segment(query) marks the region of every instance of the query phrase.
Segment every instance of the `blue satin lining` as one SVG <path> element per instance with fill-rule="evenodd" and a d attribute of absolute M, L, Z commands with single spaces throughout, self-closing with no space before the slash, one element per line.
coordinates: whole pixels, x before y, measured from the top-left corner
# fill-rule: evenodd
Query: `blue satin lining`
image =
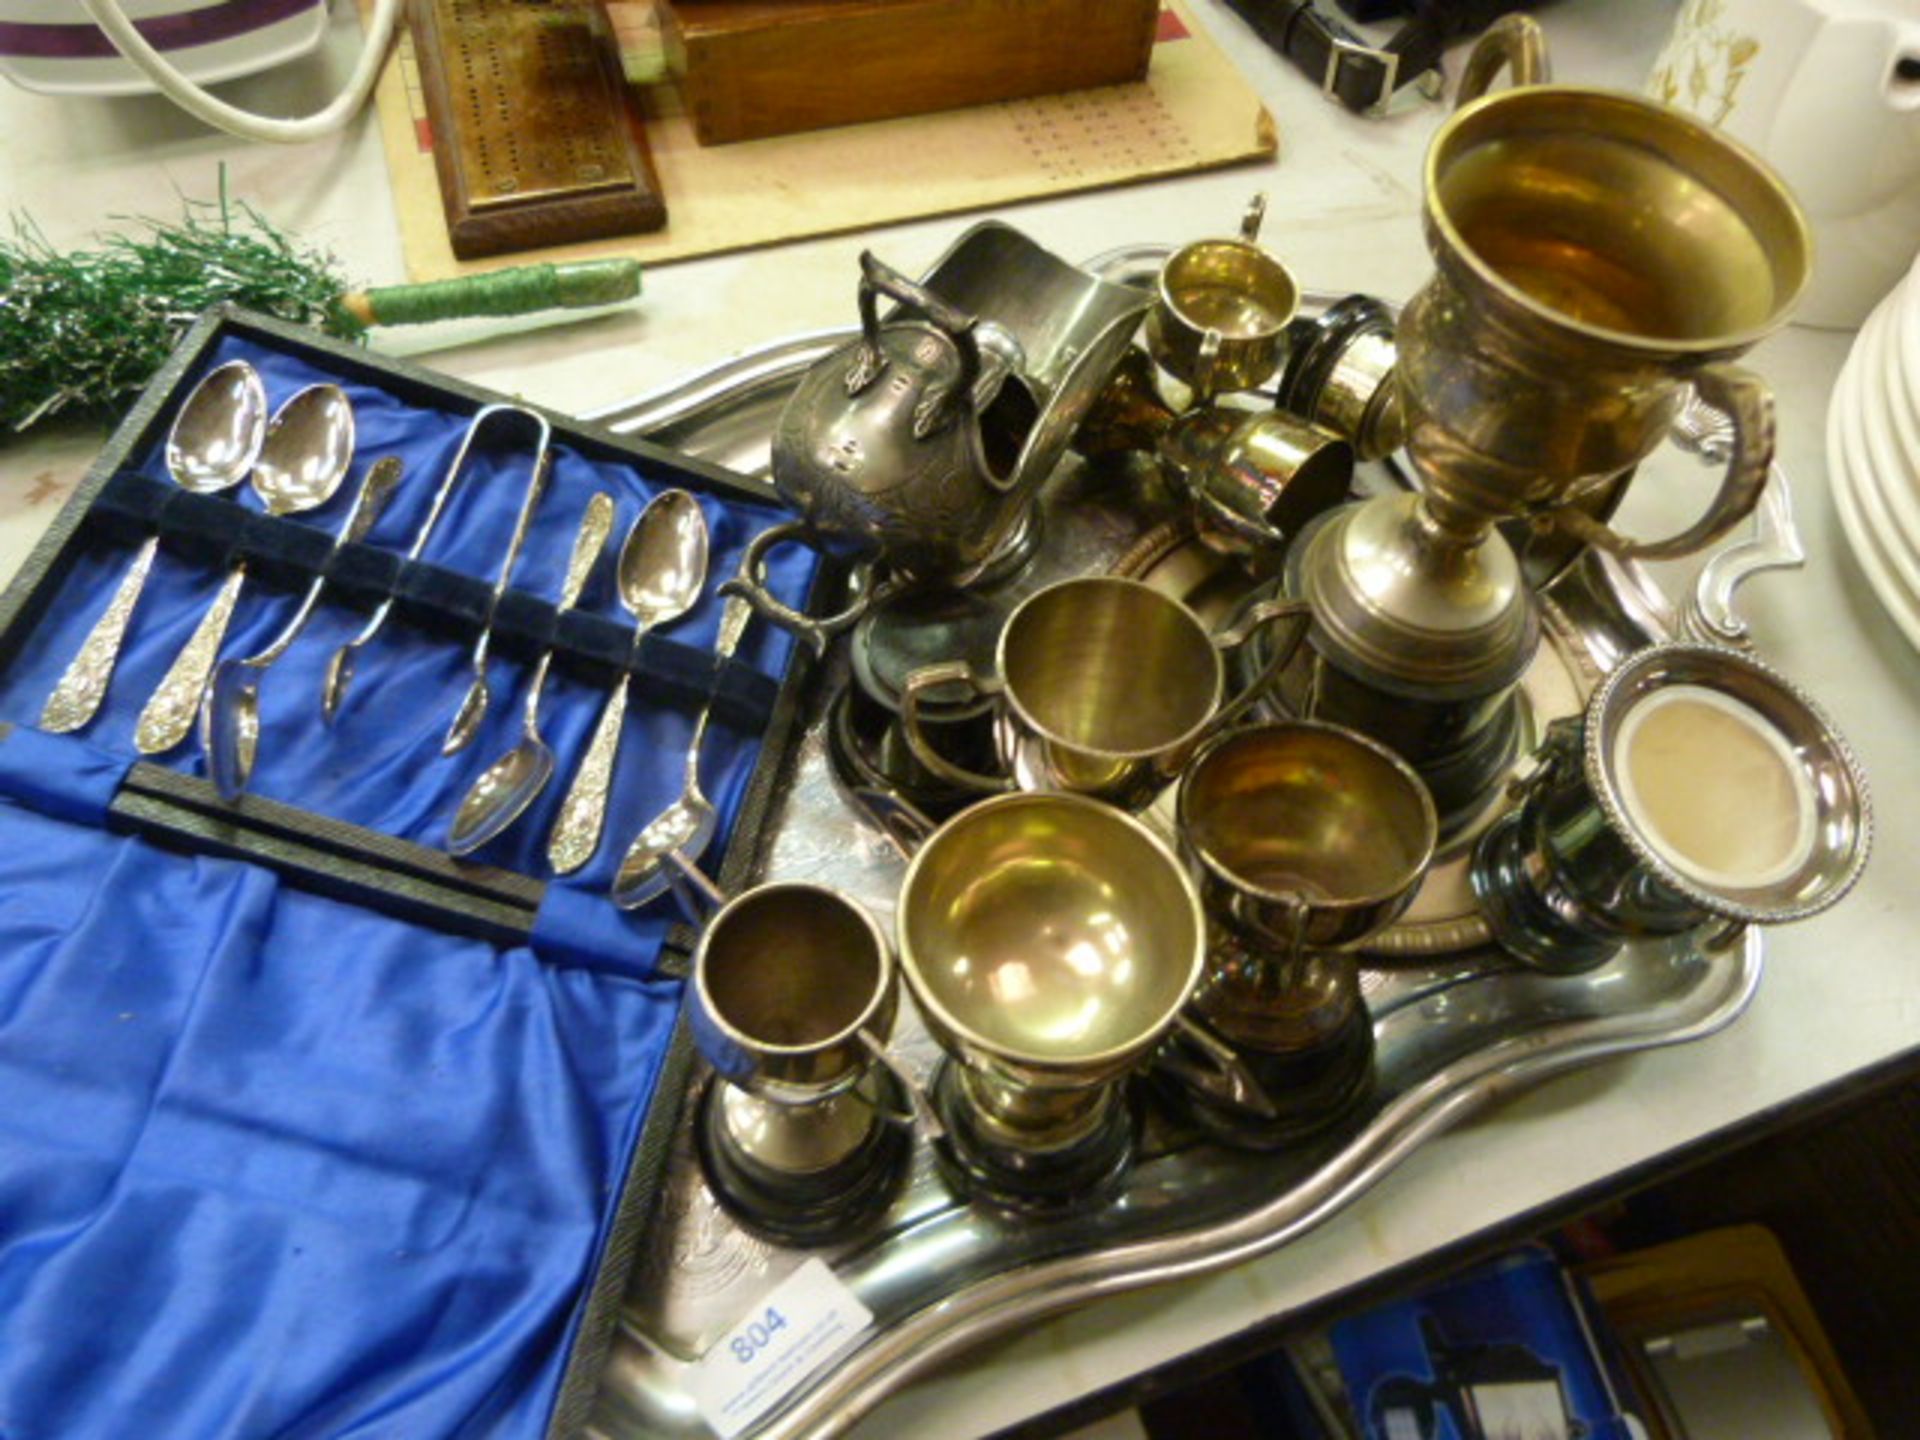
<path fill-rule="evenodd" d="M 161 549 L 102 712 L 79 738 L 34 733 L 39 708 L 117 585 L 138 537 L 87 526 L 74 563 L 0 680 L 0 909 L 0 1435 L 12 1440 L 99 1437 L 539 1436 L 543 1432 L 671 1034 L 681 985 L 649 975 L 672 905 L 624 916 L 603 897 L 628 836 L 678 791 L 692 713 L 636 684 L 602 853 L 584 872 L 552 886 L 532 945 L 501 948 L 298 889 L 260 865 L 169 850 L 101 824 L 117 778 L 132 761 L 134 720 L 220 584 L 220 573 Z M 326 604 L 263 685 L 257 793 L 435 847 L 472 777 L 518 737 L 528 660 L 496 657 L 489 717 L 472 748 L 448 761 L 437 750 L 467 680 L 467 644 L 396 620 L 362 654 L 347 706 L 331 730 L 319 722 L 326 656 L 364 622 L 359 610 Z M 352 383 L 360 446 L 346 485 L 309 523 L 333 530 L 372 461 L 399 453 L 409 474 L 372 540 L 404 550 L 467 418 Z M 618 501 L 615 541 L 670 472 L 595 461 L 562 446 L 514 586 L 553 599 L 587 495 L 604 486 Z M 476 858 L 545 878 L 545 834 L 599 711 L 602 688 L 556 666 L 541 715 L 560 773 L 526 819 Z M 489 455 L 455 493 L 426 559 L 492 579 L 520 496 L 525 467 Z M 721 607 L 712 591 L 775 509 L 701 496 L 714 536 L 708 593 L 673 638 L 710 647 Z M 759 740 L 715 721 L 702 754 L 702 782 L 732 823 Z M 272 403 L 327 375 L 301 356 L 230 335 L 200 369 L 243 355 L 261 369 Z M 267 644 L 299 596 L 250 581 L 222 653 L 239 657 Z M 798 604 L 812 578 L 813 557 L 791 546 L 775 558 L 774 589 Z M 784 671 L 791 641 L 756 623 L 742 653 L 770 677 Z M 616 617 L 611 545 L 582 603 Z M 201 773 L 197 738 L 162 762 Z M 156 452 L 136 458 L 143 474 L 165 476 Z"/>
<path fill-rule="evenodd" d="M 100 750 L 73 736 L 48 734 L 35 729 L 0 722 L 0 794 L 19 800 L 25 806 L 56 817 L 98 825 L 106 823 L 110 806 L 132 762 L 127 756 Z"/>
<path fill-rule="evenodd" d="M 0 1247 L 0 1433 L 12 1440 L 80 1440 L 85 1437 L 539 1436 L 547 1420 L 582 1295 L 669 1039 L 680 987 L 544 965 L 525 947 L 504 950 L 391 920 L 290 888 L 252 864 L 190 856 L 0 802 Z"/>

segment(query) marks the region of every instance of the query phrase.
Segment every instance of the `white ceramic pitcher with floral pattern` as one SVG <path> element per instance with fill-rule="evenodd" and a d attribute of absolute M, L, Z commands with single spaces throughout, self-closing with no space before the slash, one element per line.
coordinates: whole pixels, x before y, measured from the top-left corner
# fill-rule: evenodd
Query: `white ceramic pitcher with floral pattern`
<path fill-rule="evenodd" d="M 1877 300 L 1901 279 L 1920 247 L 1920 0 L 1686 0 L 1648 79 L 1647 93 L 1724 129 L 1771 162 L 1797 195 L 1812 222 L 1816 240 L 1815 271 L 1796 318 L 1806 324 L 1857 327 Z"/>

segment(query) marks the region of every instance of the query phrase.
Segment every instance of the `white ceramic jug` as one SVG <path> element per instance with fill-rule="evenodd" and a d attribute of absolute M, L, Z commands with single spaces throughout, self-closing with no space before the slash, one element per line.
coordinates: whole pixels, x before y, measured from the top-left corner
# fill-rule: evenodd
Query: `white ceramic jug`
<path fill-rule="evenodd" d="M 1817 238 L 1814 274 L 1795 320 L 1819 326 L 1855 327 L 1904 273 L 1920 248 L 1920 0 L 1686 0 L 1647 82 L 1647 93 L 1722 128 L 1773 163 L 1805 207 Z"/>

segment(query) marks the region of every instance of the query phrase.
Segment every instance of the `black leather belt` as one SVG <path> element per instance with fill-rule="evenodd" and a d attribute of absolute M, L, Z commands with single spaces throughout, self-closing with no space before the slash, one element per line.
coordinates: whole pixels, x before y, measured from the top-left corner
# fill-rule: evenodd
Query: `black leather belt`
<path fill-rule="evenodd" d="M 1368 43 L 1311 0 L 1225 0 L 1229 7 L 1244 18 L 1266 43 L 1319 83 L 1323 93 L 1356 113 L 1379 114 L 1399 89 L 1436 69 L 1448 42 L 1479 29 L 1502 12 L 1522 7 L 1510 0 L 1461 4 L 1437 0 L 1414 0 L 1408 22 L 1383 46 Z"/>

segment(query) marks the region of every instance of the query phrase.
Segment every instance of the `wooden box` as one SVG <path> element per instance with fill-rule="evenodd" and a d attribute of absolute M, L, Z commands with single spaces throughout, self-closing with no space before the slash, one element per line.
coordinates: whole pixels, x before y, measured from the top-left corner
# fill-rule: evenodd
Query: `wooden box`
<path fill-rule="evenodd" d="M 1156 32 L 1160 0 L 662 0 L 669 59 L 701 143 L 718 144 L 1138 80 L 1145 77 Z"/>

